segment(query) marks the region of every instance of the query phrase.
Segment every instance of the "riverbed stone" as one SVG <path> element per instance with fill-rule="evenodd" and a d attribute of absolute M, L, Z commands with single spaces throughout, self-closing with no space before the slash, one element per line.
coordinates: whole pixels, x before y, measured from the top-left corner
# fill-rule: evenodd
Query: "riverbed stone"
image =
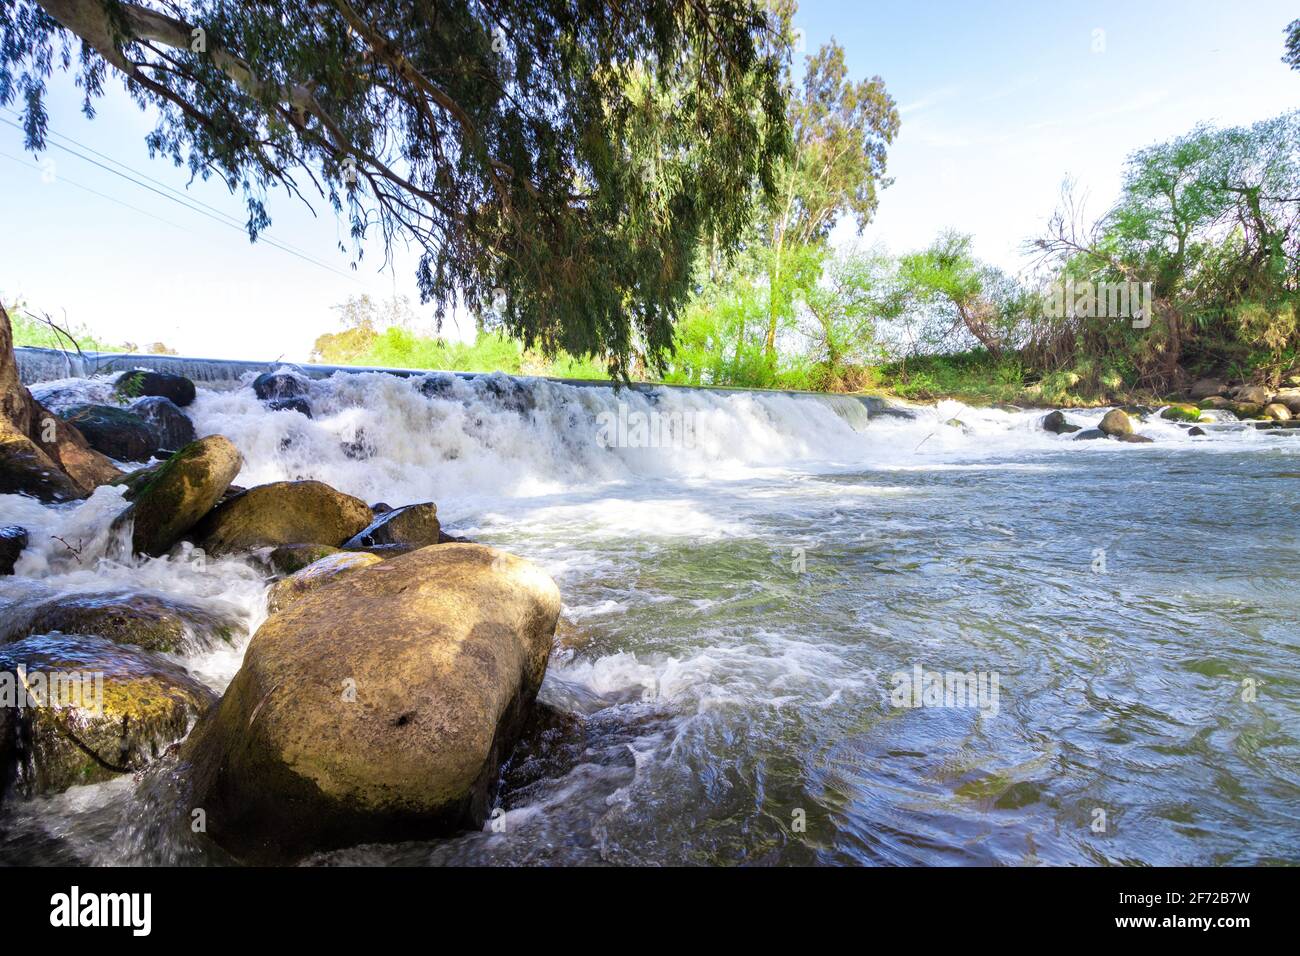
<path fill-rule="evenodd" d="M 268 613 L 276 613 L 308 593 L 335 579 L 342 574 L 380 563 L 385 559 L 374 554 L 363 552 L 340 551 L 327 555 L 273 585 L 268 595 Z"/>
<path fill-rule="evenodd" d="M 1190 404 L 1172 404 L 1159 414 L 1162 419 L 1178 422 L 1195 422 L 1200 420 L 1200 409 Z"/>
<path fill-rule="evenodd" d="M 163 555 L 216 505 L 242 467 L 242 456 L 232 442 L 220 435 L 212 435 L 194 442 L 172 456 L 145 482 L 133 490 L 134 499 L 130 507 L 115 520 L 115 527 L 133 523 L 132 546 L 134 552 L 155 556 Z"/>
<path fill-rule="evenodd" d="M 1238 403 L 1248 403 L 1263 406 L 1270 402 L 1272 393 L 1269 389 L 1258 385 L 1245 385 L 1237 387 L 1231 394 Z"/>
<path fill-rule="evenodd" d="M 338 546 L 365 528 L 373 517 L 365 501 L 343 493 L 320 481 L 304 480 L 276 482 L 254 487 L 214 509 L 195 529 L 194 536 L 208 553 L 217 555 L 287 544 L 319 544 Z"/>
<path fill-rule="evenodd" d="M 553 580 L 531 562 L 481 545 L 432 546 L 340 576 L 272 615 L 250 641 L 242 666 L 216 709 L 198 725 L 181 753 L 192 767 L 192 805 L 206 808 L 210 837 L 238 857 L 251 862 L 283 861 L 331 847 L 424 838 L 483 825 L 501 762 L 508 756 L 544 676 L 561 601 Z"/>
<path fill-rule="evenodd" d="M 78 429 L 93 449 L 110 458 L 122 461 L 148 461 L 158 453 L 161 439 L 157 429 L 142 417 L 127 409 L 115 406 L 92 404 L 80 404 L 67 407 L 59 416 Z"/>
<path fill-rule="evenodd" d="M 118 644 L 138 646 L 146 650 L 172 653 L 204 651 L 231 641 L 239 631 L 238 622 L 190 603 L 152 594 L 113 591 L 40 596 L 3 607 L 3 621 L 0 625 L 0 645 L 31 636 L 56 632 L 97 636 Z"/>
<path fill-rule="evenodd" d="M 136 399 L 130 406 L 130 411 L 137 415 L 153 427 L 159 438 L 158 451 L 165 454 L 172 454 L 194 441 L 196 437 L 194 426 L 189 418 L 176 403 L 163 396 L 152 395 Z"/>
<path fill-rule="evenodd" d="M 1133 433 L 1133 426 L 1131 418 L 1123 409 L 1112 409 L 1105 414 L 1097 427 L 1106 435 L 1115 436 Z"/>
<path fill-rule="evenodd" d="M 1195 381 L 1191 387 L 1189 394 L 1194 401 L 1202 400 L 1207 398 L 1226 395 L 1227 385 L 1218 378 L 1206 377 Z"/>
<path fill-rule="evenodd" d="M 266 400 L 295 398 L 305 396 L 307 392 L 306 380 L 296 373 L 285 371 L 261 373 L 253 381 L 252 388 L 259 399 Z"/>
<path fill-rule="evenodd" d="M 271 566 L 278 574 L 291 575 L 324 557 L 341 552 L 339 548 L 327 545 L 297 543 L 275 547 L 270 553 L 268 559 Z"/>
<path fill-rule="evenodd" d="M 19 741 L 0 755 L 10 765 L 0 768 L 0 779 L 15 779 L 15 791 L 25 797 L 60 792 L 72 786 L 100 782 L 144 768 L 185 735 L 193 722 L 214 703 L 216 695 L 175 665 L 137 649 L 124 647 L 98 637 L 51 635 L 30 638 L 0 647 L 0 700 L 24 686 L 28 707 L 10 707 L 7 721 Z"/>
<path fill-rule="evenodd" d="M 1286 421 L 1291 420 L 1292 416 L 1289 410 L 1285 405 L 1278 403 L 1271 403 L 1264 408 L 1263 415 L 1271 420 L 1280 421 Z"/>
<path fill-rule="evenodd" d="M 190 405 L 196 399 L 196 389 L 193 381 L 185 376 L 146 369 L 139 369 L 122 373 L 114 383 L 114 392 L 123 399 L 135 399 L 141 397 L 162 397 L 180 408 Z"/>
<path fill-rule="evenodd" d="M 1300 388 L 1284 388 L 1278 390 L 1274 397 L 1274 401 L 1285 406 L 1293 417 L 1300 415 Z"/>
<path fill-rule="evenodd" d="M 1231 411 L 1240 419 L 1249 419 L 1258 418 L 1262 416 L 1264 409 L 1262 404 L 1239 401 L 1231 404 L 1227 409 Z"/>
<path fill-rule="evenodd" d="M 1055 410 L 1046 415 L 1042 420 L 1042 426 L 1045 430 L 1057 434 L 1066 434 L 1080 431 L 1081 427 L 1070 423 L 1066 418 L 1063 411 Z"/>
<path fill-rule="evenodd" d="M 1153 439 L 1149 437 L 1134 433 L 1122 434 L 1113 436 L 1116 440 L 1127 443 L 1154 443 Z"/>
<path fill-rule="evenodd" d="M 0 576 L 13 574 L 15 565 L 21 553 L 28 546 L 29 536 L 27 530 L 21 526 L 9 525 L 0 527 Z"/>
<path fill-rule="evenodd" d="M 1084 429 L 1074 436 L 1074 440 L 1091 440 L 1104 439 L 1108 436 L 1098 428 Z"/>
<path fill-rule="evenodd" d="M 392 509 L 376 516 L 367 527 L 348 541 L 343 547 L 353 549 L 390 545 L 403 545 L 413 549 L 439 543 L 441 530 L 435 502 L 425 502 Z"/>
<path fill-rule="evenodd" d="M 1234 403 L 1229 399 L 1225 397 L 1216 395 L 1201 399 L 1197 404 L 1199 409 L 1204 410 L 1213 410 L 1230 409 Z"/>

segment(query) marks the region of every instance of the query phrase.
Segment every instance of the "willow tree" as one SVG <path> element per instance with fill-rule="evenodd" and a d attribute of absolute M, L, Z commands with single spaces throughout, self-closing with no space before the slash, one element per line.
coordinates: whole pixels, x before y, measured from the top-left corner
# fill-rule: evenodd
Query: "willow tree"
<path fill-rule="evenodd" d="M 733 246 L 750 217 L 755 182 L 772 192 L 775 169 L 790 147 L 781 79 L 786 50 L 759 0 L 472 0 L 468 2 L 312 0 L 288 4 L 250 0 L 9 0 L 0 7 L 0 102 L 21 104 L 28 149 L 46 145 L 46 83 L 55 68 L 76 73 L 88 116 L 114 73 L 138 103 L 158 118 L 147 149 L 201 177 L 217 176 L 246 200 L 250 238 L 269 226 L 268 198 L 277 191 L 309 202 L 323 200 L 350 222 L 353 263 L 372 238 L 380 241 L 386 259 L 394 241 L 414 241 L 420 252 L 416 280 L 439 320 L 458 303 L 475 312 L 491 309 L 504 330 L 548 354 L 604 355 L 613 375 L 624 371 L 634 347 L 658 363 L 671 347 L 672 322 L 688 289 L 694 250 L 703 235 Z"/>

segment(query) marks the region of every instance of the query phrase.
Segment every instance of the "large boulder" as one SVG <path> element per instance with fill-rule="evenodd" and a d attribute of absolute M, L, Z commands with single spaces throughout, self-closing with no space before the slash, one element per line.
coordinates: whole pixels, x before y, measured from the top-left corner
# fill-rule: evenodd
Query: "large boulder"
<path fill-rule="evenodd" d="M 147 461 L 155 456 L 159 450 L 161 441 L 158 431 L 144 418 L 124 408 L 109 405 L 83 404 L 68 407 L 60 414 L 63 419 L 77 428 L 96 451 L 118 461 Z"/>
<path fill-rule="evenodd" d="M 7 749 L 0 743 L 0 762 L 13 761 L 13 766 L 0 766 L 0 779 L 16 779 L 18 793 L 28 796 L 57 792 L 75 785 L 99 782 L 142 769 L 186 733 L 192 723 L 213 704 L 215 695 L 176 666 L 143 652 L 93 637 L 55 635 L 29 638 L 0 648 L 0 707 L 9 712 L 0 716 L 0 724 L 8 724 L 17 743 Z M 21 699 L 25 707 L 5 706 Z"/>
<path fill-rule="evenodd" d="M 365 502 L 341 492 L 322 482 L 306 480 L 277 482 L 255 487 L 221 505 L 205 518 L 195 530 L 195 537 L 206 551 L 216 555 L 270 546 L 303 543 L 337 546 L 362 530 L 371 522 L 371 511 Z"/>
<path fill-rule="evenodd" d="M 269 613 L 276 613 L 308 593 L 336 579 L 339 575 L 380 563 L 384 559 L 374 554 L 362 552 L 340 551 L 323 557 L 273 585 L 268 595 L 267 608 Z"/>
<path fill-rule="evenodd" d="M 179 407 L 186 407 L 196 399 L 196 389 L 194 383 L 185 376 L 143 369 L 122 373 L 114 383 L 114 392 L 123 399 L 132 399 L 140 397 L 158 397 L 165 398 Z"/>
<path fill-rule="evenodd" d="M 4 420 L 0 418 L 0 494 L 24 494 L 49 503 L 73 500 L 84 497 L 87 492 L 35 443 Z"/>
<path fill-rule="evenodd" d="M 0 625 L 0 645 L 30 636 L 55 632 L 96 636 L 120 644 L 137 646 L 149 651 L 194 653 L 230 642 L 240 630 L 238 622 L 192 604 L 155 595 L 126 592 L 63 594 L 52 597 L 40 596 L 3 607 L 3 621 Z"/>
<path fill-rule="evenodd" d="M 1278 391 L 1274 397 L 1274 401 L 1285 406 L 1293 417 L 1300 414 L 1300 388 L 1283 388 Z"/>
<path fill-rule="evenodd" d="M 1277 421 L 1289 421 L 1292 416 L 1290 411 L 1287 406 L 1280 403 L 1272 403 L 1263 408 L 1263 415 L 1272 420 Z"/>
<path fill-rule="evenodd" d="M 435 502 L 425 502 L 389 510 L 376 516 L 367 527 L 346 542 L 343 547 L 350 549 L 384 546 L 403 546 L 411 550 L 439 543 L 441 539 L 441 530 Z"/>
<path fill-rule="evenodd" d="M 1233 390 L 1232 397 L 1238 402 L 1261 405 L 1266 405 L 1270 402 L 1272 395 L 1271 391 L 1263 386 L 1255 385 L 1242 385 Z"/>
<path fill-rule="evenodd" d="M 1120 409 L 1112 409 L 1105 414 L 1097 427 L 1104 433 L 1112 437 L 1134 433 L 1131 419 L 1125 411 Z"/>
<path fill-rule="evenodd" d="M 1056 410 L 1046 415 L 1042 420 L 1041 424 L 1044 429 L 1055 434 L 1066 434 L 1081 431 L 1080 427 L 1069 422 L 1062 411 Z"/>
<path fill-rule="evenodd" d="M 135 488 L 133 504 L 115 520 L 116 528 L 132 522 L 132 547 L 135 552 L 155 556 L 164 554 L 205 515 L 216 505 L 242 467 L 242 456 L 233 444 L 223 436 L 213 435 L 196 441 L 175 454 L 142 485 Z"/>
<path fill-rule="evenodd" d="M 252 861 L 290 860 L 315 850 L 364 842 L 405 840 L 449 833 L 484 822 L 501 762 L 509 755 L 544 675 L 561 602 L 554 582 L 531 562 L 483 546 L 465 544 L 425 548 L 339 577 L 271 616 L 250 641 L 242 666 L 216 709 L 195 730 L 181 753 L 192 765 L 192 806 L 206 808 L 209 835 L 237 856 Z"/>
<path fill-rule="evenodd" d="M 130 411 L 137 415 L 154 428 L 158 435 L 160 452 L 168 454 L 174 453 L 194 441 L 196 437 L 194 426 L 188 416 L 171 400 L 162 396 L 146 396 L 135 400 L 130 406 Z"/>
<path fill-rule="evenodd" d="M 21 553 L 26 547 L 29 541 L 29 536 L 26 528 L 11 525 L 0 527 L 0 576 L 13 574 L 15 565 Z"/>

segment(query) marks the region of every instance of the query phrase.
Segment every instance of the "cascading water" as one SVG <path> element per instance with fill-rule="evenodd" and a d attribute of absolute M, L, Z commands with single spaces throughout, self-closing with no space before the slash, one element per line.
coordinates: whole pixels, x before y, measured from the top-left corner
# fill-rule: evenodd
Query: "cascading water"
<path fill-rule="evenodd" d="M 1300 793 L 1294 627 L 1299 608 L 1290 570 L 1300 492 L 1297 438 L 1229 425 L 1200 439 L 1169 421 L 1141 425 L 1155 445 L 1079 442 L 1043 431 L 1039 413 L 978 410 L 947 402 L 904 417 L 877 414 L 858 398 L 680 389 L 624 390 L 494 376 L 314 372 L 307 391 L 313 417 L 269 409 L 243 383 L 267 367 L 177 360 L 201 388 L 189 413 L 199 434 L 225 434 L 245 456 L 238 485 L 312 477 L 375 504 L 435 500 L 448 530 L 538 560 L 559 582 L 566 604 L 542 695 L 548 730 L 531 736 L 505 769 L 500 825 L 452 839 L 334 851 L 315 862 L 494 863 L 1253 863 L 1296 860 L 1295 806 Z M 0 497 L 0 523 L 26 526 L 31 537 L 12 577 L 0 578 L 0 613 L 38 595 L 132 592 L 172 597 L 239 621 L 235 646 L 175 653 L 172 658 L 219 692 L 236 672 L 247 638 L 265 618 L 265 574 L 245 560 L 110 559 L 109 521 L 123 506 L 121 488 L 101 487 L 87 501 L 49 507 L 19 496 Z M 158 816 L 175 784 L 163 770 L 0 806 L 0 862 L 205 862 L 206 853 Z M 997 694 L 978 707 L 932 706 L 900 689 L 902 679 L 935 672 L 997 676 Z M 52 407 L 108 397 L 105 380 L 43 381 L 35 390 Z M 1081 425 L 1096 423 L 1101 411 L 1069 413 Z M 1243 680 L 1262 689 L 1246 702 Z"/>

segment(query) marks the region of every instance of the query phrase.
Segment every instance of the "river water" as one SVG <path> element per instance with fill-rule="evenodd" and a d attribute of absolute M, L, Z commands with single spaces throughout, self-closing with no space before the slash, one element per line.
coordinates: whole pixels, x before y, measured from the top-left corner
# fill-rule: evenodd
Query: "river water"
<path fill-rule="evenodd" d="M 247 387 L 202 387 L 191 413 L 200 434 L 226 434 L 246 456 L 237 484 L 315 477 L 374 504 L 436 500 L 445 528 L 534 559 L 557 579 L 566 603 L 535 728 L 504 770 L 499 810 L 483 831 L 438 841 L 343 849 L 307 861 L 320 864 L 1252 864 L 1300 861 L 1300 700 L 1297 695 L 1300 436 L 1227 427 L 1201 439 L 1160 420 L 1139 427 L 1157 443 L 1076 442 L 1041 431 L 1038 413 L 976 410 L 945 402 L 910 419 L 871 415 L 854 399 L 661 389 L 649 394 L 530 381 L 444 379 L 428 398 L 415 380 L 373 373 L 338 375 L 310 384 L 314 418 L 266 410 Z M 0 578 L 0 603 L 43 589 L 72 593 L 131 590 L 180 597 L 238 618 L 250 634 L 264 620 L 266 581 L 248 562 L 153 559 L 125 566 L 104 559 L 107 523 L 122 506 L 117 489 L 101 488 L 89 501 L 51 508 L 14 496 L 0 497 L 0 522 L 28 526 L 33 541 L 12 578 Z M 220 862 L 179 827 L 160 827 L 174 783 L 165 764 L 138 776 L 0 807 L 0 862 L 117 863 Z M 176 658 L 218 691 L 237 670 L 245 638 L 234 648 Z M 102 395 L 103 383 L 67 381 L 61 398 Z M 667 423 L 656 442 L 637 423 Z M 82 543 L 76 558 L 53 536 Z M 1082 425 L 1101 412 L 1070 413 Z"/>

